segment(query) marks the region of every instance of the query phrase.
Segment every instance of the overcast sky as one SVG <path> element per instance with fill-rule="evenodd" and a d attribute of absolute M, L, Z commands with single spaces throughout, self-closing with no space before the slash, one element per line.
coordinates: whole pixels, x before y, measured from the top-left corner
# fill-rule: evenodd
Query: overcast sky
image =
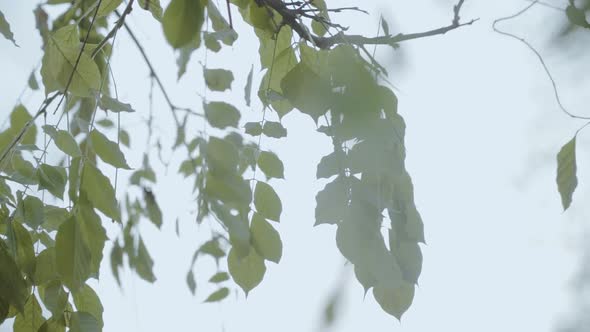
<path fill-rule="evenodd" d="M 580 124 L 559 113 L 550 84 L 535 56 L 520 43 L 492 32 L 491 23 L 496 18 L 513 13 L 528 3 L 519 0 L 465 1 L 463 19 L 480 18 L 477 23 L 442 36 L 407 42 L 397 52 L 381 47 L 377 53 L 390 71 L 390 79 L 398 89 L 399 111 L 407 122 L 407 166 L 415 185 L 416 204 L 424 219 L 427 245 L 423 247 L 424 263 L 414 303 L 400 323 L 383 312 L 352 276 L 347 279 L 345 303 L 334 331 L 479 331 L 551 331 L 571 308 L 568 281 L 576 270 L 581 230 L 586 222 L 583 209 L 584 185 L 590 182 L 590 176 L 584 173 L 589 141 L 582 135 L 579 144 L 580 191 L 575 195 L 572 210 L 563 214 L 555 183 L 555 155 Z M 218 304 L 201 304 L 213 289 L 205 282 L 214 272 L 214 263 L 205 260 L 197 266 L 197 297 L 191 295 L 184 280 L 193 252 L 210 233 L 206 225 L 199 227 L 193 222 L 194 203 L 190 185 L 174 174 L 177 167 L 173 164 L 167 174 L 161 173 L 156 193 L 166 217 L 161 232 L 146 221 L 140 228 L 155 262 L 156 284 L 150 285 L 126 271 L 122 291 L 117 287 L 105 258 L 100 282 L 91 282 L 103 300 L 105 331 L 316 331 L 327 296 L 336 286 L 342 272 L 350 273 L 335 245 L 335 228 L 325 225 L 314 228 L 315 195 L 326 183 L 315 179 L 316 166 L 321 157 L 331 151 L 331 144 L 308 117 L 294 112 L 282 119 L 290 134 L 280 141 L 263 138 L 262 147 L 277 152 L 286 166 L 285 181 L 275 182 L 283 202 L 283 217 L 278 227 L 285 247 L 280 265 L 269 264 L 264 281 L 245 299 L 242 292 L 232 292 L 229 299 Z M 0 0 L 0 9 L 11 23 L 19 49 L 0 39 L 0 121 L 9 114 L 31 70 L 40 60 L 40 39 L 34 27 L 33 2 Z M 565 51 L 549 47 L 548 40 L 563 19 L 563 13 L 538 6 L 519 19 L 503 25 L 539 46 L 559 83 L 565 104 L 576 112 L 583 111 L 588 83 L 578 73 L 587 71 L 590 64 L 563 55 Z M 357 5 L 372 12 L 370 17 L 361 14 L 333 16 L 356 33 L 375 34 L 380 12 L 389 20 L 392 32 L 416 32 L 449 24 L 452 17 L 452 1 L 331 0 L 327 5 Z M 195 53 L 185 78 L 177 83 L 175 58 L 172 49 L 165 44 L 160 26 L 150 15 L 136 8 L 128 20 L 149 53 L 176 103 L 198 109 L 204 89 L 199 61 L 204 61 L 204 48 Z M 117 36 L 113 68 L 121 100 L 132 104 L 138 113 L 123 116 L 124 127 L 140 131 L 131 138 L 140 148 L 126 152 L 131 165 L 140 167 L 144 133 L 140 122 L 148 116 L 148 71 L 125 31 Z M 233 69 L 236 77 L 233 95 L 207 93 L 208 100 L 227 100 L 241 107 L 245 121 L 260 121 L 261 115 L 259 104 L 248 110 L 243 103 L 243 86 L 251 64 L 259 68 L 256 40 L 243 24 L 235 25 L 241 39 L 219 55 L 209 52 L 208 67 Z M 174 129 L 163 100 L 157 95 L 155 111 L 159 119 L 158 132 L 172 142 Z M 39 104 L 42 97 L 25 94 L 23 99 L 32 112 Z M 181 217 L 181 239 L 174 234 L 175 217 Z M 115 238 L 119 230 L 110 227 L 108 236 Z M 173 163 L 181 161 L 181 152 L 172 156 Z M 566 0 L 552 2 L 565 7 Z"/>

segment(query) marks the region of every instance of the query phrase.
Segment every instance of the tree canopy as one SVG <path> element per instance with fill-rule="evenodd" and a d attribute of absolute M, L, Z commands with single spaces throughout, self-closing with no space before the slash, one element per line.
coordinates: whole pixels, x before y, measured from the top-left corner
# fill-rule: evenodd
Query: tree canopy
<path fill-rule="evenodd" d="M 156 282 L 153 259 L 137 225 L 146 220 L 158 228 L 177 217 L 159 207 L 156 186 L 159 176 L 152 165 L 163 164 L 159 134 L 153 131 L 154 110 L 140 110 L 119 96 L 110 64 L 118 34 L 126 33 L 136 46 L 149 74 L 151 89 L 144 92 L 151 102 L 156 92 L 164 99 L 157 112 L 165 112 L 176 129 L 174 145 L 168 147 L 184 157 L 177 171 L 192 189 L 196 224 L 211 223 L 216 231 L 196 249 L 185 280 L 189 291 L 196 294 L 195 266 L 200 259 L 213 259 L 217 265 L 209 280 L 218 290 L 206 295 L 205 303 L 223 301 L 236 286 L 248 295 L 265 279 L 267 264 L 279 264 L 283 253 L 281 235 L 276 229 L 288 201 L 283 201 L 273 186 L 284 177 L 286 167 L 278 153 L 261 148 L 262 139 L 288 139 L 288 130 L 280 120 L 292 111 L 307 115 L 334 148 L 317 165 L 316 178 L 328 181 L 316 197 L 315 226 L 335 228 L 335 245 L 353 268 L 357 280 L 386 313 L 399 319 L 411 305 L 422 267 L 421 244 L 425 242 L 424 225 L 415 203 L 411 177 L 406 168 L 405 123 L 398 111 L 398 100 L 385 67 L 376 60 L 372 46 L 399 48 L 403 42 L 454 32 L 478 21 L 460 16 L 465 0 L 460 0 L 450 9 L 449 24 L 416 32 L 391 33 L 388 22 L 380 16 L 378 33 L 375 37 L 353 34 L 336 19 L 339 12 L 365 13 L 361 7 L 330 7 L 336 4 L 322 0 L 287 1 L 277 0 L 172 0 L 165 4 L 157 0 L 51 0 L 38 4 L 33 14 L 43 45 L 40 63 L 31 73 L 26 88 L 45 96 L 36 110 L 18 104 L 10 113 L 0 136 L 0 323 L 14 317 L 13 331 L 101 331 L 104 326 L 101 299 L 87 282 L 99 278 L 101 262 L 106 254 L 116 280 L 125 266 L 147 282 Z M 242 19 L 259 39 L 258 57 L 262 71 L 235 72 L 202 64 L 202 79 L 208 91 L 243 96 L 244 106 L 260 105 L 259 122 L 243 122 L 243 106 L 201 95 L 201 108 L 189 108 L 175 103 L 161 79 L 154 61 L 126 20 L 137 12 L 151 15 L 177 56 L 178 79 L 188 74 L 192 54 L 203 47 L 211 58 L 232 47 L 240 33 L 233 21 Z M 565 210 L 570 206 L 576 186 L 576 134 L 557 153 L 557 187 Z M 130 165 L 125 156 L 128 150 L 144 148 L 145 144 L 135 140 L 135 129 L 120 122 L 121 114 L 147 115 L 148 144 L 141 165 Z M 584 13 L 589 8 L 576 6 L 572 0 L 564 12 L 572 25 L 590 29 Z M 18 47 L 19 39 L 11 30 L 9 18 L 0 13 L 0 31 L 5 38 L 2 47 Z M 116 238 L 107 239 L 105 227 L 113 223 L 121 229 Z M 246 86 L 237 88 L 234 80 L 239 74 L 248 77 Z M 496 27 L 501 20 L 494 21 L 494 29 L 503 34 L 519 38 Z M 570 117 L 584 119 L 565 110 Z M 534 1 L 518 15 L 539 1 Z"/>

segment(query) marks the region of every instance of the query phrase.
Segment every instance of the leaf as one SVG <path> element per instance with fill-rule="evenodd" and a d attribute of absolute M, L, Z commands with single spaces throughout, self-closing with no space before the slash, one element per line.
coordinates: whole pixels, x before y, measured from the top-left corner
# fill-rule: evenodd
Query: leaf
<path fill-rule="evenodd" d="M 43 128 L 44 132 L 52 138 L 56 146 L 62 151 L 72 157 L 77 157 L 81 155 L 81 151 L 77 143 L 71 134 L 71 133 L 65 130 L 56 130 L 54 126 L 48 125 L 44 125 Z"/>
<path fill-rule="evenodd" d="M 50 281 L 54 280 L 59 279 L 59 275 L 56 268 L 55 248 L 47 248 L 40 253 L 36 258 L 35 276 L 34 280 L 36 285 L 42 285 Z"/>
<path fill-rule="evenodd" d="M 18 47 L 18 46 L 14 38 L 14 36 L 10 28 L 10 26 L 5 17 L 3 13 L 0 10 L 0 33 L 8 40 L 12 41 L 14 45 Z"/>
<path fill-rule="evenodd" d="M 138 246 L 138 250 L 137 255 L 133 260 L 133 264 L 135 267 L 136 271 L 141 278 L 151 283 L 155 282 L 156 278 L 153 272 L 153 261 L 147 250 L 147 249 L 142 239 L 140 238 Z"/>
<path fill-rule="evenodd" d="M 98 296 L 94 290 L 88 285 L 85 285 L 77 291 L 73 293 L 73 297 L 74 303 L 78 311 L 82 311 L 91 314 L 97 321 L 102 328 L 103 322 L 103 315 L 104 309 Z"/>
<path fill-rule="evenodd" d="M 252 82 L 253 79 L 253 64 L 247 77 L 247 81 L 244 90 L 246 105 L 249 107 L 251 103 Z"/>
<path fill-rule="evenodd" d="M 172 0 L 165 11 L 162 20 L 162 24 L 165 36 L 169 44 L 176 49 L 180 48 L 190 43 L 195 38 L 199 36 L 204 19 L 204 7 L 201 1 L 189 0 Z"/>
<path fill-rule="evenodd" d="M 108 178 L 102 174 L 100 170 L 88 162 L 83 164 L 81 191 L 83 191 L 94 208 L 98 209 L 108 217 L 120 222 L 120 213 L 114 190 Z"/>
<path fill-rule="evenodd" d="M 23 159 L 20 153 L 15 153 L 11 159 L 11 165 L 13 169 L 16 173 L 12 173 L 12 179 L 20 183 L 25 184 L 36 184 L 39 182 L 37 174 L 37 171 L 29 161 Z"/>
<path fill-rule="evenodd" d="M 314 225 L 325 224 L 335 224 L 343 220 L 347 213 L 347 209 L 349 200 L 349 191 L 354 182 L 359 181 L 352 177 L 347 178 L 341 177 L 337 177 L 335 180 L 325 186 L 323 190 L 316 195 L 316 202 L 315 215 L 316 221 Z"/>
<path fill-rule="evenodd" d="M 49 191 L 54 196 L 63 200 L 63 195 L 65 190 L 65 186 L 67 178 L 66 172 L 63 167 L 58 167 L 45 164 L 41 164 L 37 170 L 37 176 L 39 183 L 39 190 L 45 189 Z"/>
<path fill-rule="evenodd" d="M 390 247 L 392 248 L 392 252 L 396 257 L 404 278 L 408 282 L 416 285 L 421 272 L 423 257 L 419 246 L 416 242 L 399 240 L 395 241 L 398 243 L 392 243 L 392 229 L 390 229 Z"/>
<path fill-rule="evenodd" d="M 394 289 L 377 286 L 373 288 L 373 294 L 376 300 L 384 311 L 400 320 L 402 316 L 410 306 L 413 300 L 414 294 L 414 285 L 404 282 L 402 286 Z"/>
<path fill-rule="evenodd" d="M 212 28 L 216 31 L 220 31 L 230 29 L 229 23 L 226 20 L 217 7 L 212 1 L 208 1 L 207 4 L 208 16 L 212 23 Z"/>
<path fill-rule="evenodd" d="M 105 162 L 117 168 L 131 169 L 128 165 L 123 154 L 116 143 L 111 141 L 105 136 L 97 130 L 93 129 L 89 135 L 94 150 L 99 157 Z"/>
<path fill-rule="evenodd" d="M 273 220 L 278 222 L 280 219 L 280 215 L 282 211 L 282 205 L 280 199 L 272 187 L 266 183 L 258 181 L 254 192 L 254 204 L 258 213 L 268 219 Z"/>
<path fill-rule="evenodd" d="M 56 236 L 55 254 L 57 270 L 61 277 L 64 284 L 72 291 L 78 290 L 90 276 L 92 272 L 91 262 L 92 258 L 90 250 L 84 234 L 81 229 L 81 222 L 74 217 L 70 217 L 67 221 L 62 224 L 59 229 Z"/>
<path fill-rule="evenodd" d="M 69 214 L 67 209 L 51 205 L 45 205 L 43 211 L 44 217 L 44 223 L 42 226 L 45 230 L 49 231 L 53 231 L 58 230 L 59 226 L 68 218 Z"/>
<path fill-rule="evenodd" d="M 570 23 L 578 26 L 586 28 L 590 28 L 590 25 L 587 20 L 584 11 L 574 6 L 573 2 L 570 2 L 570 4 L 566 9 L 566 16 L 567 16 Z"/>
<path fill-rule="evenodd" d="M 234 79 L 233 73 L 231 71 L 223 69 L 210 69 L 204 68 L 204 74 L 205 82 L 210 90 L 215 91 L 223 91 L 231 89 L 231 84 Z"/>
<path fill-rule="evenodd" d="M 162 213 L 155 199 L 153 192 L 149 190 L 144 188 L 143 193 L 144 191 L 144 198 L 146 205 L 146 207 L 150 221 L 160 229 L 163 221 Z"/>
<path fill-rule="evenodd" d="M 192 268 L 187 274 L 186 278 L 186 282 L 193 296 L 195 295 L 196 289 L 196 283 L 193 271 L 192 272 Z"/>
<path fill-rule="evenodd" d="M 260 214 L 254 212 L 252 219 L 250 231 L 252 235 L 253 246 L 261 257 L 278 264 L 282 255 L 282 244 L 279 233 L 273 228 L 271 224 L 264 219 Z"/>
<path fill-rule="evenodd" d="M 0 302 L 4 302 L 10 304 L 18 310 L 22 312 L 29 293 L 27 285 L 15 261 L 8 251 L 5 248 L 2 241 L 0 239 Z"/>
<path fill-rule="evenodd" d="M 330 106 L 332 91 L 329 83 L 327 82 L 301 61 L 286 74 L 280 84 L 283 94 L 291 103 L 295 107 L 303 113 L 310 115 L 316 122 L 321 115 L 325 114 Z"/>
<path fill-rule="evenodd" d="M 160 4 L 160 0 L 138 0 L 139 5 L 142 9 L 150 11 L 152 15 L 156 20 L 161 21 L 163 13 L 163 10 Z"/>
<path fill-rule="evenodd" d="M 59 91 L 64 92 L 67 86 L 69 92 L 75 96 L 82 97 L 92 97 L 99 90 L 101 79 L 101 74 L 95 61 L 85 52 L 80 53 L 80 38 L 76 24 L 72 24 L 61 28 L 54 32 L 49 38 L 42 61 L 41 73 L 43 81 L 47 94 L 53 91 Z"/>
<path fill-rule="evenodd" d="M 244 127 L 247 134 L 254 136 L 260 136 L 262 133 L 262 127 L 260 123 L 258 122 L 247 122 Z"/>
<path fill-rule="evenodd" d="M 100 108 L 104 110 L 109 110 L 115 113 L 119 113 L 124 112 L 130 113 L 135 112 L 135 111 L 130 104 L 121 102 L 120 101 L 116 99 L 103 94 L 100 99 L 99 104 Z"/>
<path fill-rule="evenodd" d="M 104 246 L 107 239 L 106 231 L 102 225 L 101 219 L 96 213 L 88 201 L 86 195 L 81 195 L 77 209 L 76 216 L 80 225 L 81 231 L 90 250 L 91 256 L 91 276 L 98 279 L 99 270 L 103 255 Z"/>
<path fill-rule="evenodd" d="M 216 240 L 210 240 L 206 242 L 202 245 L 201 246 L 198 251 L 200 253 L 207 254 L 213 257 L 217 260 L 220 258 L 224 257 L 226 255 L 224 251 L 220 248 L 218 240 L 214 239 Z"/>
<path fill-rule="evenodd" d="M 214 283 L 220 283 L 229 280 L 229 276 L 227 272 L 218 272 L 209 279 L 209 282 Z"/>
<path fill-rule="evenodd" d="M 234 144 L 228 140 L 215 137 L 210 137 L 209 141 L 206 147 L 206 155 L 209 166 L 213 172 L 219 171 L 219 173 L 228 173 L 232 174 L 236 172 L 239 161 L 239 154 L 238 150 Z"/>
<path fill-rule="evenodd" d="M 286 137 L 287 135 L 287 130 L 283 127 L 281 123 L 277 122 L 267 121 L 264 124 L 263 131 L 264 135 L 274 138 L 279 138 Z"/>
<path fill-rule="evenodd" d="M 204 302 L 206 303 L 217 302 L 222 300 L 228 296 L 229 294 L 229 290 L 227 287 L 223 287 L 209 295 L 207 299 Z"/>
<path fill-rule="evenodd" d="M 320 179 L 321 178 L 329 178 L 334 175 L 342 174 L 344 168 L 343 161 L 345 160 L 345 156 L 342 153 L 334 152 L 323 157 L 317 167 L 316 178 Z"/>
<path fill-rule="evenodd" d="M 577 169 L 576 168 L 576 135 L 571 140 L 562 147 L 557 156 L 557 176 L 556 180 L 559 192 L 561 196 L 562 205 L 564 210 L 567 210 L 571 204 L 573 195 L 578 183 L 576 173 Z"/>
<path fill-rule="evenodd" d="M 109 15 L 112 12 L 122 3 L 122 0 L 102 0 L 101 4 L 100 2 L 100 7 L 98 8 L 97 17 L 101 17 Z"/>
<path fill-rule="evenodd" d="M 82 312 L 79 311 L 71 313 L 70 321 L 70 327 L 69 332 L 100 332 L 101 330 L 100 324 L 97 319 L 87 312 Z"/>
<path fill-rule="evenodd" d="M 7 238 L 10 252 L 11 252 L 20 270 L 27 274 L 28 276 L 32 277 L 35 269 L 35 253 L 31 236 L 29 232 L 18 222 L 13 221 L 7 224 Z"/>
<path fill-rule="evenodd" d="M 282 161 L 274 153 L 266 151 L 261 151 L 258 158 L 257 163 L 259 167 L 265 174 L 269 178 L 279 178 L 284 179 L 284 167 Z"/>
<path fill-rule="evenodd" d="M 23 207 L 23 216 L 25 223 L 33 229 L 35 229 L 39 226 L 44 223 L 44 213 L 43 215 L 44 207 L 43 202 L 39 198 L 32 196 L 28 196 L 22 201 Z"/>
<path fill-rule="evenodd" d="M 240 113 L 234 106 L 224 102 L 210 102 L 203 105 L 205 112 L 206 118 L 210 125 L 216 128 L 223 129 L 227 127 L 233 127 L 237 129 L 240 118 Z"/>
<path fill-rule="evenodd" d="M 234 249 L 232 248 L 228 256 L 228 263 L 229 271 L 234 281 L 243 289 L 247 296 L 249 292 L 259 284 L 262 280 L 266 271 L 264 261 L 256 252 L 256 250 L 250 250 L 248 256 L 240 259 Z"/>
<path fill-rule="evenodd" d="M 69 294 L 64 290 L 60 281 L 58 280 L 53 280 L 48 283 L 44 285 L 39 287 L 39 293 L 42 301 L 45 306 L 53 315 L 57 316 L 63 313 L 66 308 L 68 304 L 68 300 Z"/>
<path fill-rule="evenodd" d="M 111 270 L 119 286 L 121 286 L 121 284 L 119 274 L 119 267 L 121 267 L 123 263 L 123 251 L 119 244 L 116 240 L 111 251 L 110 260 Z"/>
<path fill-rule="evenodd" d="M 42 324 L 43 324 L 45 320 L 42 315 L 42 310 L 37 299 L 34 293 L 27 301 L 23 313 L 20 313 L 16 316 L 13 327 L 13 332 L 24 332 L 37 331 Z"/>
<path fill-rule="evenodd" d="M 27 83 L 28 83 L 29 88 L 32 90 L 38 90 L 39 88 L 39 86 L 37 80 L 35 76 L 35 71 L 33 70 L 30 75 Z"/>

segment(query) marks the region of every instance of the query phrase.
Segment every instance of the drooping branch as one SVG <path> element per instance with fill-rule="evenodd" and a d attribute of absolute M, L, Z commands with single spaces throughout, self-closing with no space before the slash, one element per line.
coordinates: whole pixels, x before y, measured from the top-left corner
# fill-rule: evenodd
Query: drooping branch
<path fill-rule="evenodd" d="M 328 49 L 335 45 L 342 44 L 351 44 L 359 46 L 364 45 L 390 45 L 392 46 L 404 41 L 444 34 L 463 26 L 472 24 L 479 19 L 475 19 L 461 23 L 459 13 L 465 0 L 461 0 L 453 8 L 454 15 L 451 24 L 447 26 L 422 32 L 405 34 L 401 33 L 393 35 L 374 37 L 367 37 L 360 35 L 350 35 L 340 32 L 328 37 L 322 37 L 312 34 L 299 20 L 300 16 L 304 16 L 305 12 L 300 9 L 295 9 L 289 8 L 287 4 L 280 0 L 257 0 L 258 3 L 271 8 L 281 15 L 283 19 L 283 23 L 291 27 L 300 37 L 314 44 L 321 49 Z"/>

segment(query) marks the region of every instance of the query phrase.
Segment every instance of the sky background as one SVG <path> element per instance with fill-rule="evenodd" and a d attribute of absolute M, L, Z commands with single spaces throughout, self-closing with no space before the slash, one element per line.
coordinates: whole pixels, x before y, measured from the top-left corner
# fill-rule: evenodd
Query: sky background
<path fill-rule="evenodd" d="M 514 13 L 529 2 L 516 0 L 466 1 L 461 15 L 463 19 L 481 18 L 477 23 L 440 36 L 407 42 L 397 51 L 381 46 L 376 53 L 389 70 L 391 82 L 398 88 L 399 110 L 406 120 L 407 167 L 415 186 L 415 200 L 424 220 L 427 245 L 423 246 L 424 264 L 414 302 L 400 323 L 382 311 L 369 293 L 364 299 L 363 291 L 335 246 L 335 228 L 325 225 L 314 228 L 315 195 L 326 183 L 315 179 L 316 165 L 332 149 L 330 141 L 316 131 L 312 119 L 294 111 L 282 120 L 290 135 L 284 140 L 263 139 L 262 147 L 276 152 L 286 165 L 285 180 L 273 183 L 283 202 L 283 214 L 279 229 L 284 243 L 281 264 L 268 264 L 264 281 L 246 299 L 241 291 L 232 291 L 229 299 L 217 304 L 201 303 L 214 290 L 206 281 L 215 271 L 214 262 L 203 259 L 197 266 L 197 296 L 191 296 L 184 279 L 194 250 L 211 234 L 207 225 L 195 225 L 192 185 L 174 173 L 183 153 L 163 152 L 173 162 L 167 173 L 160 165 L 153 165 L 161 171 L 155 193 L 166 218 L 161 231 L 145 221 L 140 230 L 155 262 L 156 284 L 147 284 L 126 270 L 122 290 L 114 282 L 108 261 L 108 242 L 100 282 L 91 282 L 104 304 L 105 331 L 317 331 L 328 295 L 336 289 L 343 289 L 346 297 L 333 331 L 481 331 L 552 331 L 571 310 L 570 281 L 576 270 L 588 213 L 583 207 L 590 176 L 587 167 L 589 141 L 583 132 L 578 141 L 579 186 L 571 209 L 563 213 L 555 182 L 555 155 L 582 123 L 566 117 L 557 107 L 551 86 L 536 57 L 520 43 L 491 31 L 492 20 Z M 590 63 L 561 44 L 549 42 L 565 19 L 563 13 L 539 6 L 516 20 L 501 25 L 537 45 L 555 76 L 565 105 L 576 114 L 585 111 L 588 81 L 583 75 Z M 40 39 L 34 27 L 33 1 L 0 0 L 0 9 L 8 19 L 20 48 L 0 39 L 0 121 L 10 113 L 33 67 L 41 60 Z M 328 5 L 358 5 L 372 13 L 369 17 L 359 13 L 334 15 L 333 19 L 351 27 L 351 32 L 375 35 L 380 13 L 389 21 L 391 32 L 417 32 L 450 24 L 453 2 L 425 0 L 403 1 L 328 1 Z M 165 42 L 158 22 L 137 7 L 127 21 L 141 40 L 176 104 L 199 109 L 205 92 L 200 64 L 205 58 L 204 47 L 194 54 L 186 75 L 177 83 L 175 55 Z M 148 115 L 149 72 L 124 30 L 118 33 L 112 65 L 120 100 L 131 103 L 138 112 L 124 115 L 121 123 L 132 133 L 133 150 L 125 150 L 130 166 L 140 167 L 146 134 L 142 122 Z M 206 93 L 207 100 L 227 100 L 242 109 L 243 123 L 262 119 L 259 102 L 248 110 L 243 100 L 243 86 L 252 63 L 259 70 L 258 43 L 248 27 L 236 22 L 239 40 L 219 54 L 208 52 L 207 67 L 232 69 L 236 77 L 231 94 Z M 169 146 L 176 137 L 165 101 L 155 92 L 156 131 Z M 22 100 L 32 113 L 39 105 L 43 96 L 24 93 Z M 107 225 L 110 239 L 116 238 L 119 229 Z M 179 217 L 181 237 L 177 239 L 174 220 Z M 119 195 L 125 191 L 124 181 L 119 181 Z M 346 282 L 342 288 L 338 282 L 344 273 Z M 551 2 L 565 8 L 566 0 Z"/>

